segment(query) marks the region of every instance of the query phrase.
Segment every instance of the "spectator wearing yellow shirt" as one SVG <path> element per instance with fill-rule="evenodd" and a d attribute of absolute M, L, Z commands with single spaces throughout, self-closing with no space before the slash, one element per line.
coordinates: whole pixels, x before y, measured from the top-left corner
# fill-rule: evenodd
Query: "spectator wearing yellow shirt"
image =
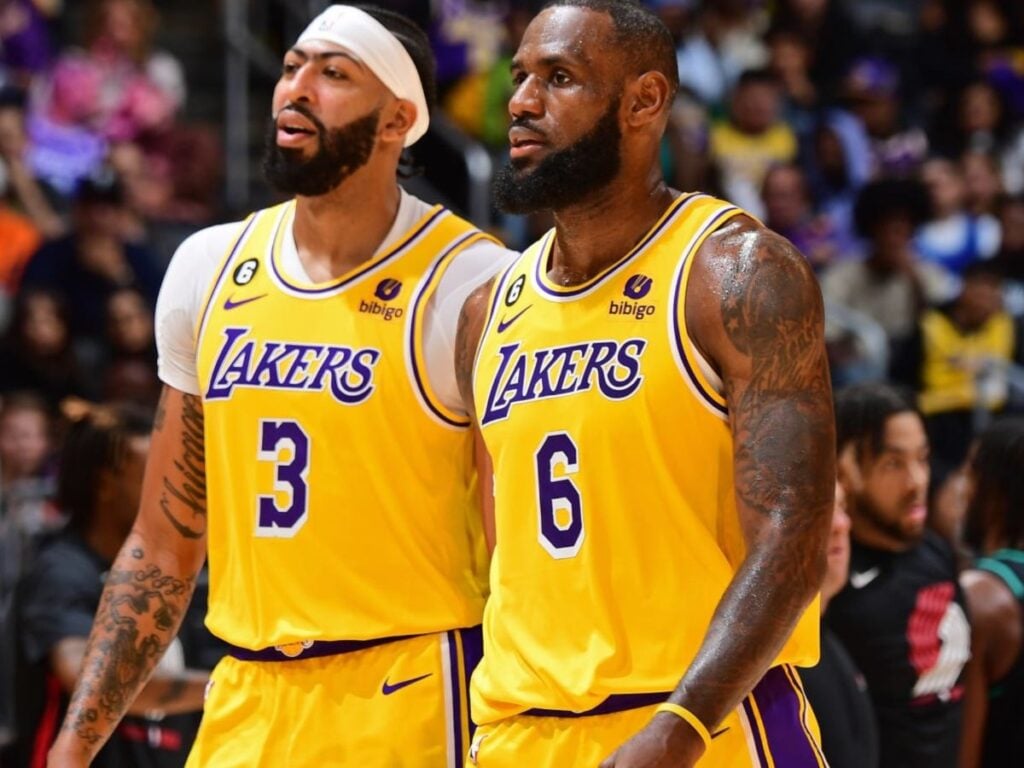
<path fill-rule="evenodd" d="M 797 141 L 792 129 L 781 120 L 782 96 L 781 85 L 776 75 L 765 69 L 745 71 L 740 77 L 733 93 L 729 120 L 714 125 L 711 134 L 711 156 L 721 170 L 722 184 L 726 198 L 758 216 L 763 216 L 764 208 L 759 194 L 767 172 L 773 165 L 793 161 L 797 152 Z"/>

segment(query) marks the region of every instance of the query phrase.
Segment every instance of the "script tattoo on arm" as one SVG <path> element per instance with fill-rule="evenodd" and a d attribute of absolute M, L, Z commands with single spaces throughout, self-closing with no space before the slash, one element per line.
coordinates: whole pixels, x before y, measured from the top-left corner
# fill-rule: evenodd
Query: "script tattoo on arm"
<path fill-rule="evenodd" d="M 135 696 L 145 683 L 177 631 L 195 586 L 193 578 L 177 578 L 167 574 L 147 556 L 141 537 L 132 533 L 109 573 L 85 654 L 85 662 L 62 728 L 74 733 L 82 742 L 97 749 L 125 713 Z"/>
<path fill-rule="evenodd" d="M 817 283 L 804 258 L 789 242 L 750 221 L 739 221 L 726 227 L 702 247 L 705 265 L 702 272 L 712 286 L 703 308 L 719 316 L 710 324 L 712 357 L 721 368 L 734 444 L 734 474 L 738 510 L 748 552 L 720 602 L 702 646 L 672 699 L 694 711 L 710 728 L 719 722 L 747 695 L 771 665 L 820 586 L 825 566 L 825 547 L 831 520 L 835 478 L 835 448 L 831 390 L 823 333 L 823 307 Z"/>
<path fill-rule="evenodd" d="M 173 526 L 184 538 L 197 539 L 206 533 L 206 479 L 205 464 L 204 419 L 201 400 L 198 396 L 184 394 L 182 400 L 182 434 L 180 450 L 173 460 L 173 468 L 163 476 L 160 506 L 164 514 Z M 161 397 L 161 405 L 157 415 L 157 424 L 162 426 L 164 405 Z"/>

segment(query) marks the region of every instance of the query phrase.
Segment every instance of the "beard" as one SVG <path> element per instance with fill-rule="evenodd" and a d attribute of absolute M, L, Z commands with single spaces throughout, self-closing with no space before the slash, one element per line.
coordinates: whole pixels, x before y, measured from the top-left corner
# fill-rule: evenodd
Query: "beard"
<path fill-rule="evenodd" d="M 312 157 L 304 158 L 301 150 L 279 147 L 276 141 L 277 128 L 275 119 L 271 117 L 266 134 L 262 166 L 266 179 L 277 191 L 290 196 L 317 196 L 327 194 L 367 163 L 375 146 L 375 138 L 379 120 L 379 109 L 340 128 L 329 129 L 300 104 L 288 106 L 314 124 L 318 138 L 318 149 Z"/>
<path fill-rule="evenodd" d="M 865 495 L 859 495 L 856 499 L 856 510 L 874 529 L 890 538 L 908 545 L 913 545 L 923 537 L 927 526 L 926 523 L 916 524 L 907 520 L 905 516 L 905 510 L 901 509 L 899 516 L 894 520 L 891 512 L 887 513 L 874 504 L 872 500 Z M 909 500 L 904 506 L 910 507 Z"/>
<path fill-rule="evenodd" d="M 558 210 L 578 202 L 611 182 L 619 172 L 621 165 L 620 148 L 622 135 L 618 123 L 620 97 L 616 97 L 590 131 L 567 148 L 553 152 L 539 162 L 532 171 L 522 169 L 522 164 L 512 160 L 501 169 L 496 176 L 492 190 L 496 206 L 503 212 L 514 214 L 525 214 L 543 210 Z M 513 125 L 529 127 L 529 120 L 513 120 Z"/>

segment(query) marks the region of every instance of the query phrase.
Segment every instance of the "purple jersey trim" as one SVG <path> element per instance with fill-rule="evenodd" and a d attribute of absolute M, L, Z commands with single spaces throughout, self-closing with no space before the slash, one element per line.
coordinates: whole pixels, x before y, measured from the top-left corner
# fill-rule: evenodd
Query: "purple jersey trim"
<path fill-rule="evenodd" d="M 358 641 L 345 640 L 333 641 L 313 641 L 311 645 L 295 655 L 291 656 L 287 655 L 276 647 L 272 647 L 255 650 L 228 645 L 228 655 L 243 661 L 260 661 L 283 662 L 322 657 L 353 652 L 417 636 L 418 635 L 402 635 Z"/>
<path fill-rule="evenodd" d="M 587 281 L 584 285 L 567 288 L 563 290 L 553 290 L 543 283 L 543 271 L 554 239 L 552 235 L 540 250 L 534 266 L 534 284 L 539 293 L 549 298 L 560 300 L 579 297 L 590 292 L 621 271 L 640 256 L 647 246 L 675 221 L 691 202 L 707 196 L 699 193 L 679 197 L 670 205 L 659 224 L 646 235 L 629 253 L 606 269 L 606 271 Z"/>
<path fill-rule="evenodd" d="M 784 666 L 770 668 L 743 704 L 759 755 L 766 765 L 770 764 L 764 758 L 765 751 L 769 752 L 775 764 L 789 768 L 819 768 L 826 764 L 820 756 L 820 751 L 806 728 L 805 719 L 806 701 L 790 679 Z M 754 714 L 752 702 L 756 704 L 763 726 L 762 731 Z"/>
<path fill-rule="evenodd" d="M 620 712 L 664 703 L 672 693 L 672 691 L 665 692 L 632 694 L 613 694 L 592 709 L 581 712 L 576 712 L 569 710 L 560 710 L 537 708 L 530 709 L 520 713 L 526 716 L 576 718 L 617 713 Z"/>
<path fill-rule="evenodd" d="M 348 277 L 321 287 L 303 287 L 290 282 L 278 266 L 278 255 L 275 250 L 270 259 L 272 271 L 279 283 L 291 291 L 306 296 L 321 296 L 339 291 L 366 275 L 375 271 L 392 261 L 419 240 L 437 219 L 448 212 L 442 206 L 425 219 L 402 244 L 379 259 L 372 259 Z M 277 232 L 275 232 L 273 243 L 277 242 Z M 283 225 L 283 217 L 278 227 Z"/>
<path fill-rule="evenodd" d="M 256 222 L 259 214 L 254 214 L 245 225 L 241 233 L 234 243 L 224 261 L 220 271 L 210 290 L 210 293 L 199 318 L 199 322 L 196 328 L 196 340 L 200 339 L 204 330 L 210 309 L 219 293 L 224 276 L 235 257 L 241 245 L 245 240 L 250 230 Z"/>
<path fill-rule="evenodd" d="M 448 256 L 461 247 L 469 240 L 480 237 L 482 233 L 477 230 L 472 230 L 451 243 L 435 261 L 423 283 L 424 289 L 413 299 L 408 324 L 409 331 L 408 338 L 408 350 L 414 383 L 420 394 L 423 401 L 434 415 L 448 425 L 459 428 L 467 428 L 471 423 L 470 419 L 454 419 L 448 416 L 439 409 L 428 394 L 429 390 L 417 362 L 417 348 L 416 320 L 423 298 L 427 293 L 426 288 L 430 286 L 440 268 L 446 261 Z"/>
<path fill-rule="evenodd" d="M 704 388 L 689 361 L 683 341 L 683 333 L 679 321 L 679 311 L 685 264 L 693 256 L 692 245 L 679 266 L 672 293 L 671 313 L 673 326 L 673 343 L 687 375 L 697 392 L 706 403 L 719 413 L 724 415 L 728 413 L 728 408 L 717 400 Z M 733 207 L 728 207 L 715 214 L 701 229 L 694 240 L 694 244 L 714 228 L 723 217 L 739 213 L 740 209 Z"/>

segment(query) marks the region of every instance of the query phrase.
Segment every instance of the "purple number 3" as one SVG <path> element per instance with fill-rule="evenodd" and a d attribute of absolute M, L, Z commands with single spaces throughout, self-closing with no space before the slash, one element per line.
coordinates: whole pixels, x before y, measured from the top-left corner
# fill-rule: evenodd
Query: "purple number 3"
<path fill-rule="evenodd" d="M 539 525 L 538 540 L 542 547 L 555 559 L 564 559 L 573 557 L 578 553 L 584 537 L 583 502 L 578 489 L 568 476 L 578 472 L 578 449 L 571 437 L 565 431 L 547 435 L 535 454 L 536 474 L 539 498 Z M 556 477 L 556 470 L 560 466 L 564 476 Z"/>
<path fill-rule="evenodd" d="M 263 537 L 279 537 L 286 538 L 294 536 L 306 521 L 308 513 L 308 486 L 307 481 L 310 457 L 310 439 L 297 421 L 260 420 L 260 429 L 258 458 L 262 461 L 273 461 L 276 466 L 274 488 L 275 494 L 258 496 L 258 515 L 256 535 Z M 278 505 L 278 495 L 282 493 L 287 493 L 290 499 L 283 507 Z M 290 455 L 282 458 L 282 450 L 287 450 Z"/>

